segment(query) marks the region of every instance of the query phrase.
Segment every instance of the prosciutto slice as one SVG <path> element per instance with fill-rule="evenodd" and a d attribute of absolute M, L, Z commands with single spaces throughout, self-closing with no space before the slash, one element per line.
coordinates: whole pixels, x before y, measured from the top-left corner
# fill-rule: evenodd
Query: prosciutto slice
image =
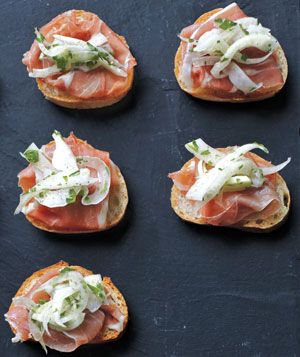
<path fill-rule="evenodd" d="M 19 305 L 14 305 L 14 303 L 7 313 L 6 317 L 9 322 L 14 328 L 23 341 L 30 339 L 29 327 L 28 322 L 28 311 L 25 306 Z M 35 292 L 39 287 L 46 282 L 59 274 L 59 270 L 57 267 L 46 272 L 45 274 L 41 275 L 29 289 L 24 296 L 32 300 L 37 303 L 41 299 L 45 299 L 45 292 Z"/>
<path fill-rule="evenodd" d="M 93 35 L 102 34 L 107 38 L 108 43 L 113 50 L 114 56 L 120 63 L 124 65 L 128 73 L 136 65 L 136 61 L 130 52 L 128 47 L 117 34 L 112 31 L 107 25 L 94 14 L 88 12 L 75 10 L 71 10 L 59 15 L 40 29 L 40 33 L 42 33 L 46 39 L 50 43 L 54 40 L 53 35 L 57 34 L 87 41 L 91 39 Z M 117 76 L 110 72 L 102 68 L 97 69 L 86 72 L 80 70 L 74 71 L 70 81 L 63 80 L 61 74 L 48 77 L 41 80 L 60 90 L 64 91 L 73 96 L 84 99 L 97 98 L 97 99 L 112 96 L 116 97 L 123 91 L 127 84 L 127 78 Z M 52 63 L 48 59 L 40 60 L 39 57 L 41 52 L 39 48 L 36 39 L 32 45 L 30 50 L 24 55 L 23 64 L 27 66 L 28 71 L 35 69 L 51 67 Z"/>
<path fill-rule="evenodd" d="M 78 327 L 70 331 L 64 332 L 59 332 L 49 328 L 50 335 L 44 332 L 43 338 L 45 343 L 48 347 L 56 350 L 62 352 L 72 352 L 80 346 L 88 343 L 94 339 L 98 336 L 101 337 L 102 330 L 104 325 L 105 315 L 101 310 L 97 310 L 95 313 L 86 312 L 84 322 Z"/>

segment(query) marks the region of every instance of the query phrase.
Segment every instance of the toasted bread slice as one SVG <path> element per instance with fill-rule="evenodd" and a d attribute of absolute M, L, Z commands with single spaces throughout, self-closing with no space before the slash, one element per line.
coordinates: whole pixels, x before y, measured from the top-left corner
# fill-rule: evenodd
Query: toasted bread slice
<path fill-rule="evenodd" d="M 289 191 L 285 181 L 277 172 L 276 174 L 277 191 L 280 198 L 282 204 L 282 208 L 275 214 L 264 220 L 257 218 L 254 220 L 248 220 L 236 225 L 229 227 L 246 231 L 262 233 L 266 233 L 271 231 L 277 228 L 284 222 L 287 217 L 290 207 L 291 200 Z M 171 205 L 177 215 L 182 219 L 189 222 L 194 223 L 201 225 L 208 225 L 204 218 L 196 216 L 197 212 L 193 206 L 190 200 L 186 199 L 185 192 L 180 191 L 174 184 L 171 191 Z M 190 160 L 183 166 L 186 167 L 190 164 Z M 252 153 L 252 155 L 258 155 Z"/>
<path fill-rule="evenodd" d="M 124 321 L 123 330 L 119 332 L 107 328 L 104 332 L 102 336 L 99 336 L 99 341 L 95 343 L 104 343 L 119 339 L 124 332 L 128 323 L 129 316 L 128 313 L 128 308 L 125 300 L 123 296 L 116 286 L 113 284 L 112 280 L 108 277 L 103 277 L 103 282 L 106 289 L 110 292 L 113 299 L 124 317 Z M 61 261 L 53 265 L 40 270 L 34 273 L 22 283 L 21 287 L 20 287 L 15 295 L 17 297 L 25 295 L 36 282 L 38 278 L 54 268 L 60 269 L 69 266 L 69 264 L 63 261 Z M 84 268 L 80 266 L 71 266 L 76 270 L 85 276 L 93 274 L 93 272 Z M 14 334 L 16 333 L 15 329 L 11 325 L 11 328 Z M 12 309 L 13 304 L 11 304 L 9 309 Z"/>
<path fill-rule="evenodd" d="M 128 193 L 126 183 L 124 178 L 119 168 L 116 166 L 118 178 L 118 185 L 111 187 L 109 194 L 109 208 L 108 210 L 106 226 L 102 228 L 97 230 L 81 231 L 70 231 L 62 230 L 64 231 L 55 230 L 49 226 L 44 224 L 44 222 L 41 222 L 32 218 L 28 215 L 26 215 L 27 220 L 33 225 L 37 228 L 45 231 L 63 234 L 74 234 L 89 233 L 98 232 L 102 231 L 107 230 L 115 226 L 121 221 L 125 214 L 126 209 L 128 204 Z M 79 142 L 83 142 L 84 140 L 78 139 Z M 92 147 L 89 143 L 88 145 Z"/>
<path fill-rule="evenodd" d="M 77 109 L 91 109 L 100 108 L 113 105 L 118 102 L 124 97 L 125 97 L 132 87 L 134 76 L 134 69 L 132 68 L 129 72 L 127 78 L 126 83 L 121 93 L 115 96 L 113 95 L 98 99 L 90 98 L 92 99 L 84 99 L 68 95 L 67 93 L 57 89 L 38 78 L 36 80 L 39 88 L 45 97 L 45 98 L 54 103 L 60 106 L 68 108 Z M 124 38 L 121 37 L 124 42 L 126 43 Z"/>
<path fill-rule="evenodd" d="M 288 67 L 287 60 L 283 50 L 280 46 L 274 53 L 277 60 L 278 66 L 282 74 L 283 79 L 283 83 L 280 85 L 268 88 L 261 88 L 257 90 L 246 95 L 243 94 L 239 91 L 233 94 L 229 97 L 227 92 L 223 90 L 218 90 L 207 88 L 200 88 L 188 89 L 180 79 L 180 70 L 182 63 L 182 44 L 180 44 L 175 57 L 175 66 L 174 70 L 176 78 L 182 90 L 195 97 L 198 98 L 209 101 L 226 102 L 240 103 L 245 102 L 257 101 L 261 100 L 266 99 L 273 96 L 282 89 L 286 81 L 288 73 Z M 213 15 L 223 9 L 219 8 L 208 12 L 200 16 L 195 22 L 196 24 L 205 22 L 207 20 Z"/>
<path fill-rule="evenodd" d="M 134 68 L 129 70 L 125 85 L 123 89 L 117 93 L 101 98 L 95 98 L 85 99 L 72 96 L 65 92 L 66 91 L 59 90 L 53 86 L 44 82 L 43 80 L 38 78 L 36 79 L 38 87 L 46 98 L 50 101 L 60 106 L 68 108 L 79 109 L 89 109 L 100 108 L 112 105 L 120 101 L 129 91 L 132 87 L 134 76 Z M 125 37 L 116 34 L 121 40 L 125 45 L 129 47 L 126 41 Z M 81 15 L 79 14 L 85 11 L 81 10 L 76 10 L 77 15 Z"/>

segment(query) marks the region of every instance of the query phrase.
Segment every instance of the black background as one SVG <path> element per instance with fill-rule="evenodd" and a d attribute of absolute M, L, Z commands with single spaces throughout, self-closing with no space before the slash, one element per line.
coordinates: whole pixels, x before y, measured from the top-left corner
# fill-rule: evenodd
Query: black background
<path fill-rule="evenodd" d="M 131 320 L 126 334 L 117 342 L 103 346 L 85 346 L 74 352 L 75 356 L 288 356 L 300 355 L 299 344 L 300 313 L 299 308 L 300 278 L 299 201 L 299 57 L 299 2 L 295 0 L 246 0 L 238 2 L 247 15 L 258 17 L 280 41 L 289 60 L 289 76 L 287 84 L 280 94 L 270 100 L 246 105 L 217 104 L 196 100 L 180 91 L 173 74 L 173 60 L 179 41 L 176 36 L 183 27 L 193 22 L 202 13 L 229 3 L 221 1 L 177 0 L 167 1 L 133 0 L 85 1 L 1 1 L 0 81 L 1 125 L 0 150 L 1 169 L 0 186 L 0 207 L 1 261 L 0 266 L 1 316 L 6 312 L 12 298 L 22 281 L 34 271 L 63 259 L 73 264 L 79 264 L 102 274 L 110 276 L 126 297 L 131 312 Z M 271 234 L 261 235 L 220 228 L 200 227 L 182 222 L 171 209 L 169 202 L 171 183 L 166 174 L 177 169 L 191 156 L 184 148 L 185 143 L 199 136 L 213 146 L 219 147 L 256 141 L 264 143 L 270 150 L 269 159 L 279 163 L 292 155 L 292 162 L 283 172 L 293 198 L 291 214 L 285 225 Z M 127 180 L 130 202 L 125 219 L 121 225 L 111 231 L 83 236 L 62 236 L 37 230 L 26 221 L 23 215 L 14 216 L 13 212 L 18 202 L 17 174 L 26 164 L 19 154 L 33 141 L 39 146 L 49 141 L 53 129 L 60 130 L 66 137 L 71 130 L 96 147 L 110 151 L 112 159 L 118 164 Z M 27 77 L 26 69 L 21 63 L 22 54 L 29 49 L 34 37 L 33 28 L 45 24 L 59 13 L 72 8 L 82 8 L 96 13 L 117 32 L 125 36 L 138 63 L 133 91 L 121 103 L 102 110 L 77 111 L 60 108 L 43 99 L 33 80 Z M 1 317 L 1 356 L 37 356 L 43 354 L 41 347 L 33 344 L 11 344 L 12 332 Z M 49 356 L 60 355 L 50 350 Z"/>

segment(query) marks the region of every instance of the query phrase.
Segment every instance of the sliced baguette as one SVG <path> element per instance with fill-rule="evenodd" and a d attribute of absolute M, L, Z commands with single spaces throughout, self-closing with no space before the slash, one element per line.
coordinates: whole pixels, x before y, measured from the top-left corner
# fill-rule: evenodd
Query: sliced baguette
<path fill-rule="evenodd" d="M 34 219 L 28 215 L 26 215 L 27 220 L 33 225 L 37 228 L 45 231 L 63 234 L 73 234 L 92 233 L 107 230 L 117 225 L 121 221 L 125 214 L 126 209 L 128 204 L 128 193 L 126 183 L 124 178 L 119 168 L 116 166 L 117 173 L 118 177 L 118 185 L 112 186 L 109 193 L 109 207 L 107 217 L 107 223 L 105 227 L 96 230 L 80 231 L 56 230 L 45 224 L 44 223 Z M 83 140 L 77 139 L 79 142 L 83 142 Z M 88 145 L 92 147 L 89 143 Z"/>
<path fill-rule="evenodd" d="M 223 90 L 218 90 L 207 88 L 198 88 L 190 89 L 186 88 L 185 84 L 181 81 L 180 76 L 180 71 L 182 63 L 182 44 L 180 44 L 175 57 L 175 66 L 174 70 L 176 78 L 181 89 L 194 97 L 209 101 L 226 102 L 240 103 L 245 102 L 257 101 L 261 100 L 266 99 L 273 96 L 281 90 L 285 83 L 287 78 L 288 72 L 288 67 L 287 60 L 284 53 L 283 49 L 280 47 L 275 51 L 275 55 L 277 60 L 278 66 L 282 74 L 283 79 L 283 83 L 280 85 L 268 88 L 261 88 L 253 92 L 246 95 L 239 91 L 231 94 Z M 208 12 L 200 16 L 195 22 L 196 24 L 205 22 L 207 20 L 213 15 L 223 8 L 219 8 Z"/>
<path fill-rule="evenodd" d="M 271 231 L 279 227 L 286 220 L 290 207 L 291 200 L 289 191 L 285 181 L 277 172 L 276 177 L 277 191 L 279 195 L 280 199 L 282 203 L 282 207 L 280 211 L 265 220 L 259 219 L 243 221 L 242 223 L 229 227 L 233 228 L 251 232 L 266 233 Z M 204 218 L 200 218 L 196 216 L 196 212 L 195 208 L 190 200 L 186 199 L 185 193 L 181 191 L 173 184 L 171 192 L 171 205 L 176 214 L 182 219 L 186 221 L 200 225 L 208 225 Z M 189 161 L 182 167 L 187 167 L 190 163 L 190 159 Z M 257 155 L 252 153 L 252 155 Z"/>
<path fill-rule="evenodd" d="M 120 338 L 124 332 L 128 323 L 129 316 L 128 312 L 128 308 L 125 299 L 121 293 L 109 277 L 103 277 L 103 282 L 105 287 L 111 294 L 113 299 L 116 303 L 121 312 L 124 316 L 124 323 L 122 331 L 118 332 L 114 330 L 107 329 L 104 331 L 102 336 L 99 336 L 99 341 L 95 342 L 100 344 L 116 340 Z M 63 261 L 61 261 L 53 265 L 40 270 L 34 273 L 22 283 L 21 287 L 20 287 L 15 295 L 17 297 L 25 295 L 41 276 L 53 269 L 60 269 L 69 266 L 69 264 Z M 84 268 L 80 266 L 71 266 L 76 270 L 85 276 L 93 274 L 93 272 Z M 15 329 L 11 326 L 10 326 L 14 334 L 16 333 Z M 13 306 L 13 302 L 10 306 L 9 311 Z"/>

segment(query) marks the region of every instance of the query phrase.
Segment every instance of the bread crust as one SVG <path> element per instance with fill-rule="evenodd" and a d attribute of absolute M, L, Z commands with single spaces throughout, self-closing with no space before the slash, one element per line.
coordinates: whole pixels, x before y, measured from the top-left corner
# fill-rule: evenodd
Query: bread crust
<path fill-rule="evenodd" d="M 100 98 L 91 98 L 87 99 L 75 97 L 70 95 L 64 91 L 60 90 L 38 78 L 36 80 L 39 90 L 42 92 L 46 99 L 60 106 L 73 109 L 91 109 L 100 108 L 112 105 L 120 101 L 129 92 L 132 87 L 133 82 L 134 78 L 134 68 L 131 68 L 128 73 L 127 79 L 123 89 L 117 95 L 113 93 L 108 96 Z M 124 36 L 116 34 L 127 47 L 129 47 Z M 84 10 L 75 10 L 80 14 Z"/>
<path fill-rule="evenodd" d="M 101 336 L 97 342 L 92 342 L 100 344 L 109 342 L 120 338 L 124 332 L 127 326 L 129 318 L 128 309 L 125 299 L 121 293 L 109 277 L 103 277 L 103 283 L 107 290 L 109 290 L 112 296 L 121 312 L 124 316 L 124 321 L 123 330 L 119 332 L 114 330 L 106 329 Z M 69 266 L 68 262 L 61 261 L 48 267 L 42 269 L 35 272 L 23 282 L 15 295 L 17 297 L 25 295 L 38 279 L 49 271 L 53 269 L 60 269 Z M 87 269 L 80 266 L 72 266 L 75 270 L 79 272 L 84 276 L 93 274 L 93 272 Z M 10 325 L 11 329 L 15 335 L 16 333 L 15 329 Z M 13 308 L 13 303 L 10 304 L 9 311 Z"/>
<path fill-rule="evenodd" d="M 270 217 L 266 220 L 262 220 L 258 218 L 254 220 L 249 220 L 242 222 L 244 223 L 229 226 L 225 226 L 227 227 L 237 229 L 245 231 L 261 233 L 267 233 L 276 229 L 283 224 L 287 217 L 290 208 L 291 200 L 290 193 L 286 184 L 286 183 L 280 174 L 276 173 L 277 191 L 283 205 L 282 209 L 278 212 Z M 187 212 L 187 208 L 189 204 L 189 200 L 185 199 L 185 194 L 181 191 L 173 184 L 171 191 L 171 205 L 173 209 L 178 216 L 185 221 L 193 223 L 200 225 L 208 225 L 203 217 L 198 218 Z M 187 167 L 192 159 L 185 163 L 183 167 Z M 258 157 L 261 159 L 258 155 L 253 153 L 251 154 Z"/>
<path fill-rule="evenodd" d="M 118 178 L 118 185 L 111 187 L 109 194 L 109 205 L 106 224 L 103 228 L 100 228 L 95 230 L 77 231 L 57 230 L 53 229 L 45 224 L 33 218 L 26 214 L 26 219 L 34 226 L 39 229 L 50 232 L 54 233 L 65 234 L 72 234 L 93 233 L 102 231 L 110 229 L 117 225 L 123 218 L 125 214 L 128 203 L 128 193 L 126 183 L 124 178 L 119 168 L 116 165 L 116 169 Z M 81 143 L 85 142 L 80 139 L 76 139 Z M 86 144 L 91 147 L 93 147 L 89 144 Z"/>
<path fill-rule="evenodd" d="M 239 93 L 235 94 L 228 98 L 228 92 L 221 90 L 217 90 L 209 88 L 195 88 L 191 90 L 185 87 L 184 83 L 180 79 L 180 70 L 182 63 L 182 43 L 181 43 L 176 53 L 174 62 L 175 64 L 174 72 L 178 83 L 182 90 L 191 95 L 197 98 L 209 101 L 223 102 L 242 103 L 256 101 L 258 101 L 269 98 L 273 96 L 281 90 L 285 83 L 288 75 L 288 67 L 287 60 L 283 50 L 280 46 L 274 53 L 276 57 L 279 68 L 282 74 L 283 79 L 283 83 L 279 85 L 269 88 L 261 88 L 253 92 L 246 95 Z M 209 19 L 213 15 L 223 8 L 219 8 L 203 14 L 195 21 L 195 24 L 202 23 Z"/>

